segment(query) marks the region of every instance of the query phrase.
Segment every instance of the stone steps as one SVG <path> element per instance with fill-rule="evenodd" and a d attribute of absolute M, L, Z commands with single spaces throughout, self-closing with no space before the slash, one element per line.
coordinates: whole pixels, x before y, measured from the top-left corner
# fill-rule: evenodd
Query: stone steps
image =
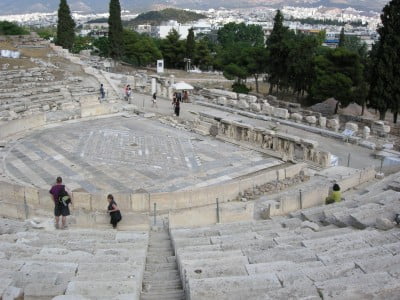
<path fill-rule="evenodd" d="M 185 294 L 182 285 L 176 260 L 169 235 L 167 231 L 151 231 L 148 247 L 148 253 L 142 285 L 142 290 L 140 299 L 144 300 L 167 299 L 185 299 Z"/>
<path fill-rule="evenodd" d="M 105 231 L 71 229 L 63 231 L 59 230 L 43 231 L 28 229 L 22 226 L 12 226 L 21 231 L 17 232 L 10 231 L 6 236 L 0 230 L 0 277 L 2 278 L 0 286 L 0 296 L 7 289 L 20 288 L 24 295 L 24 299 L 52 299 L 57 296 L 65 295 L 66 299 L 80 299 L 79 296 L 89 299 L 138 299 L 140 294 L 144 272 L 148 234 L 143 232 L 103 230 Z M 1 228 L 7 230 L 7 226 L 3 227 L 0 221 Z"/>

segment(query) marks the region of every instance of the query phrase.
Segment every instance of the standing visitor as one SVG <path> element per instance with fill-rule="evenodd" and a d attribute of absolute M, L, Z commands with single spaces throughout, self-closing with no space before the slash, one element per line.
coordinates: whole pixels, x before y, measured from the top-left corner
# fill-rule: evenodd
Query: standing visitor
<path fill-rule="evenodd" d="M 125 87 L 125 100 L 128 101 L 129 101 L 129 99 L 131 95 L 131 88 L 129 84 Z"/>
<path fill-rule="evenodd" d="M 66 229 L 66 218 L 70 213 L 69 208 L 69 204 L 72 204 L 72 198 L 70 194 L 62 183 L 62 178 L 57 176 L 56 184 L 52 186 L 49 192 L 53 197 L 53 199 L 55 206 L 54 210 L 55 220 L 55 225 L 56 229 L 61 228 L 61 229 Z M 62 216 L 62 222 L 61 227 L 59 225 L 59 217 Z"/>
<path fill-rule="evenodd" d="M 158 108 L 157 102 L 157 98 L 156 100 L 157 96 L 155 91 L 152 96 L 152 107 L 154 107 L 154 106 Z"/>
<path fill-rule="evenodd" d="M 114 199 L 113 195 L 109 194 L 107 197 L 108 203 L 109 203 L 107 211 L 110 215 L 111 218 L 110 223 L 112 224 L 113 228 L 115 228 L 117 227 L 117 223 L 121 221 L 122 217 L 119 209 Z"/>
<path fill-rule="evenodd" d="M 105 92 L 103 84 L 101 84 L 100 89 L 100 99 L 104 99 L 105 97 Z"/>
<path fill-rule="evenodd" d="M 179 117 L 180 111 L 180 103 L 179 99 L 176 99 L 173 104 L 174 106 L 174 111 L 176 116 Z"/>

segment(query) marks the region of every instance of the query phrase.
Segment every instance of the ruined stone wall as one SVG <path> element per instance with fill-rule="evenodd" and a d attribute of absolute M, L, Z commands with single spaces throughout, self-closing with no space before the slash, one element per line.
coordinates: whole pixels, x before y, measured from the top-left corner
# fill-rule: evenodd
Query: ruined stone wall
<path fill-rule="evenodd" d="M 264 150 L 271 155 L 280 157 L 283 161 L 304 161 L 313 163 L 322 167 L 326 167 L 330 166 L 331 158 L 331 153 L 318 149 L 318 143 L 314 141 L 300 138 L 299 137 L 267 129 L 254 127 L 250 125 L 223 119 L 218 123 L 218 136 L 224 138 L 256 147 L 257 149 Z"/>
<path fill-rule="evenodd" d="M 195 98 L 196 100 L 215 104 L 221 106 L 246 111 L 279 119 L 286 120 L 307 125 L 308 126 L 324 129 L 334 132 L 341 130 L 349 129 L 352 131 L 351 136 L 355 138 L 354 141 L 357 142 L 361 139 L 368 140 L 371 134 L 376 136 L 383 137 L 390 133 L 391 128 L 387 123 L 379 121 L 366 121 L 360 122 L 359 118 L 334 117 L 328 118 L 319 113 L 302 109 L 299 104 L 280 101 L 275 96 L 268 96 L 265 98 L 259 98 L 253 95 L 239 94 L 223 90 L 215 89 L 202 89 L 197 94 Z"/>
<path fill-rule="evenodd" d="M 246 190 L 277 179 L 282 180 L 299 174 L 306 165 L 298 164 L 279 170 L 267 170 L 249 178 L 237 180 L 216 186 L 209 186 L 192 190 L 161 193 L 135 193 L 131 194 L 115 193 L 114 195 L 124 215 L 143 221 L 142 216 L 151 214 L 156 203 L 157 212 L 165 213 L 185 209 L 201 209 L 195 213 L 203 211 L 211 211 L 210 216 L 215 210 L 215 204 L 218 197 L 220 204 L 230 202 Z M 54 205 L 51 195 L 46 190 L 0 181 L 0 216 L 21 219 L 31 218 L 37 216 L 52 216 Z M 107 204 L 106 198 L 108 194 L 91 194 L 83 192 L 73 192 L 74 209 L 72 214 L 77 218 L 77 223 L 83 226 L 90 226 L 107 222 L 108 216 L 106 212 Z M 242 216 L 242 213 L 227 209 L 224 214 L 226 220 Z M 245 215 L 249 215 L 250 206 L 246 208 Z"/>

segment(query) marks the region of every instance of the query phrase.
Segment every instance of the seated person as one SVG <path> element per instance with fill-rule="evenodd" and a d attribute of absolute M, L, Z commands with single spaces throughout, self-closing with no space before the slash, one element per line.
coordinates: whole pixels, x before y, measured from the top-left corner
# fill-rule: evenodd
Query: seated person
<path fill-rule="evenodd" d="M 333 186 L 332 191 L 328 197 L 326 199 L 326 204 L 332 204 L 330 203 L 340 202 L 342 198 L 341 197 L 340 187 L 339 185 L 335 183 Z"/>

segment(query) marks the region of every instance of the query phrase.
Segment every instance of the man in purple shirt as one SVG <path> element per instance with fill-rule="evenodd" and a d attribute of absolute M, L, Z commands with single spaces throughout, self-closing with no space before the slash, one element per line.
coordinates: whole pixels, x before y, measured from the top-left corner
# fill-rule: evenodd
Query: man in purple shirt
<path fill-rule="evenodd" d="M 58 230 L 59 226 L 59 217 L 62 216 L 62 222 L 61 229 L 65 229 L 66 227 L 66 217 L 71 214 L 70 213 L 68 203 L 63 202 L 59 200 L 59 196 L 63 194 L 68 194 L 69 198 L 72 199 L 70 193 L 66 190 L 65 185 L 62 184 L 62 179 L 61 177 L 57 177 L 56 182 L 56 184 L 52 186 L 49 192 L 53 197 L 53 198 L 55 205 L 54 213 L 55 215 L 55 226 Z"/>

